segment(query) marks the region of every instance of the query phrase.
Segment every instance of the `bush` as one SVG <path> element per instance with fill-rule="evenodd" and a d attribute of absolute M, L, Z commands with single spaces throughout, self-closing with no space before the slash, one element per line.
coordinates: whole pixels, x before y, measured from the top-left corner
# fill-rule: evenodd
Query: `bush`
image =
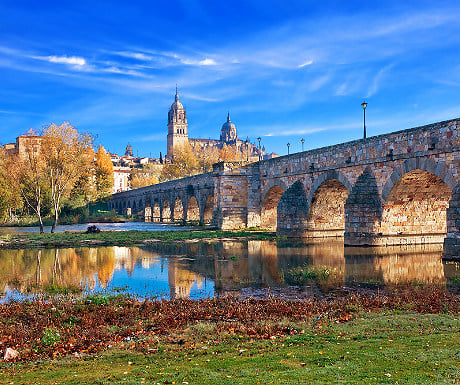
<path fill-rule="evenodd" d="M 44 346 L 52 346 L 60 340 L 60 335 L 56 328 L 46 328 L 43 333 L 43 337 L 41 339 L 41 344 Z"/>

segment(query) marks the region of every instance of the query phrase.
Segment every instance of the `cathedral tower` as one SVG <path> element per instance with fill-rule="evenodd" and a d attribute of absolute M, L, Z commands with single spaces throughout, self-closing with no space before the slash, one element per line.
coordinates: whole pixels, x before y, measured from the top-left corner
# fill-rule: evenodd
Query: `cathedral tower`
<path fill-rule="evenodd" d="M 186 112 L 183 106 L 179 100 L 178 92 L 176 86 L 175 102 L 172 104 L 168 114 L 168 124 L 167 147 L 167 156 L 171 158 L 174 152 L 174 147 L 188 143 L 188 134 L 187 130 L 188 126 Z"/>

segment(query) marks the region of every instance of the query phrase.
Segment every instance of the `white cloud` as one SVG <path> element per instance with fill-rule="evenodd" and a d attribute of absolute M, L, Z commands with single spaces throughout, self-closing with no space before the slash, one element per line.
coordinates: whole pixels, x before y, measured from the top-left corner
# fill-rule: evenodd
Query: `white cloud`
<path fill-rule="evenodd" d="M 116 54 L 116 55 L 129 58 L 132 58 L 143 61 L 150 61 L 154 59 L 154 57 L 140 52 L 119 51 L 118 51 L 113 53 Z"/>
<path fill-rule="evenodd" d="M 85 59 L 81 57 L 71 56 L 72 57 L 62 56 L 49 56 L 44 58 L 46 60 L 53 63 L 59 63 L 72 65 L 79 66 L 84 66 L 87 64 Z"/>
<path fill-rule="evenodd" d="M 310 60 L 308 61 L 307 61 L 302 64 L 298 65 L 298 68 L 302 68 L 313 64 L 313 62 L 314 61 Z"/>
<path fill-rule="evenodd" d="M 85 58 L 76 56 L 65 56 L 67 55 L 59 56 L 52 55 L 50 56 L 29 56 L 32 58 L 38 60 L 46 61 L 51 63 L 64 64 L 70 66 L 74 69 L 79 70 L 88 70 L 89 68 L 88 64 Z"/>
<path fill-rule="evenodd" d="M 214 59 L 212 59 L 206 58 L 202 60 L 184 59 L 177 56 L 181 62 L 183 64 L 187 65 L 206 66 L 214 66 L 218 64 Z"/>
<path fill-rule="evenodd" d="M 136 76 L 141 77 L 145 77 L 147 76 L 137 71 L 132 70 L 128 69 L 122 69 L 118 67 L 114 66 L 106 68 L 100 70 L 106 72 L 124 75 Z"/>

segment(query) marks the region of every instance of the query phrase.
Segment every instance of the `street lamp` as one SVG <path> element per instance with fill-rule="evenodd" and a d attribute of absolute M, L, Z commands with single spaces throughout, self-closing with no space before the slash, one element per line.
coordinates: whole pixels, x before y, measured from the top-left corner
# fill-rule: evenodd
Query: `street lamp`
<path fill-rule="evenodd" d="M 261 147 L 260 145 L 261 137 L 258 137 L 257 140 L 258 140 L 259 154 L 259 162 L 261 159 Z"/>
<path fill-rule="evenodd" d="M 246 144 L 247 159 L 248 162 L 249 160 L 249 151 L 248 146 L 249 142 L 248 144 L 248 140 L 247 138 L 245 142 Z"/>
<path fill-rule="evenodd" d="M 364 117 L 364 139 L 366 139 L 366 117 L 365 110 L 366 112 L 367 103 L 364 101 L 361 105 L 363 109 Z"/>
<path fill-rule="evenodd" d="M 288 141 L 287 146 L 288 154 L 289 156 L 289 152 L 290 144 Z"/>
<path fill-rule="evenodd" d="M 302 137 L 301 141 L 302 147 L 302 153 L 304 150 L 304 143 L 305 141 Z"/>

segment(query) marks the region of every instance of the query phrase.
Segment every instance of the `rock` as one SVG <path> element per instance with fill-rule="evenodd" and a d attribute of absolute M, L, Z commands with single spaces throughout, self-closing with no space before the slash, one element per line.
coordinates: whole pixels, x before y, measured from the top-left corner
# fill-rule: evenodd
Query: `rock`
<path fill-rule="evenodd" d="M 10 348 L 7 348 L 4 355 L 4 360 L 7 361 L 12 360 L 19 356 L 19 352 L 14 349 Z"/>
<path fill-rule="evenodd" d="M 93 226 L 88 226 L 86 233 L 100 233 L 101 230 L 95 225 L 91 225 Z"/>

